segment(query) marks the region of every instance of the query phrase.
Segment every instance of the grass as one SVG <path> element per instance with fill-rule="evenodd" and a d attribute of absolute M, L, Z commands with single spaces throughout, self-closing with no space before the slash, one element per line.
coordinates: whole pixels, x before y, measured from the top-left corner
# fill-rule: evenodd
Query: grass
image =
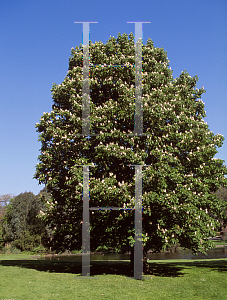
<path fill-rule="evenodd" d="M 227 245 L 227 239 L 226 241 L 218 240 L 213 240 L 212 243 L 213 241 L 215 245 Z"/>
<path fill-rule="evenodd" d="M 199 260 L 185 260 L 149 261 L 152 271 L 152 275 L 145 275 L 143 280 L 135 280 L 129 270 L 130 261 L 91 261 L 91 276 L 96 278 L 81 278 L 81 262 L 69 261 L 48 261 L 31 259 L 31 255 L 23 254 L 0 255 L 0 300 L 6 300 L 10 299 L 15 300 L 55 299 L 66 300 L 81 299 L 85 300 L 113 299 L 174 299 L 194 299 L 198 300 L 202 299 L 206 300 L 211 299 L 226 299 L 227 289 L 227 259 Z"/>

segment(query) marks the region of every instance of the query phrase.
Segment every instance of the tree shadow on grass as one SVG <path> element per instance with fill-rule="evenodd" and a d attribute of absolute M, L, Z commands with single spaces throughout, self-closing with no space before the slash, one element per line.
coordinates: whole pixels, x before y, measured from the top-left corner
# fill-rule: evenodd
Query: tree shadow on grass
<path fill-rule="evenodd" d="M 53 273 L 70 273 L 75 274 L 82 275 L 82 265 L 81 261 L 72 261 L 46 260 L 1 260 L 0 265 L 5 266 L 15 266 L 23 268 L 34 269 L 38 271 L 43 271 Z M 126 261 L 90 261 L 90 272 L 91 276 L 114 274 L 115 275 L 121 275 L 129 277 L 134 277 L 134 272 L 131 268 L 130 262 Z M 162 276 L 172 276 L 176 277 L 184 275 L 180 272 L 184 267 L 175 267 L 174 265 L 170 267 L 168 265 L 164 266 L 160 266 L 157 264 L 152 264 L 152 270 L 155 272 L 150 272 L 150 275 Z M 143 275 L 149 275 L 148 273 Z"/>
<path fill-rule="evenodd" d="M 163 277 L 182 277 L 187 273 L 182 271 L 193 266 L 207 268 L 221 272 L 227 272 L 227 260 L 194 261 L 194 260 L 190 262 L 169 262 L 165 261 L 161 262 L 154 262 L 156 261 L 149 262 L 151 273 L 146 273 L 143 275 L 151 275 Z M 50 260 L 52 261 L 44 260 L 30 260 L 1 260 L 0 265 L 5 266 L 14 266 L 23 268 L 34 269 L 38 271 L 41 271 L 53 273 L 70 273 L 78 275 L 80 277 L 82 274 L 82 265 L 81 261 L 66 261 Z M 133 277 L 134 273 L 131 269 L 129 261 L 90 261 L 90 276 L 107 275 L 114 274 L 129 277 Z"/>
<path fill-rule="evenodd" d="M 119 261 L 120 262 L 114 261 L 102 261 L 101 263 L 98 261 L 94 261 L 92 266 L 91 269 L 91 274 L 98 275 L 105 274 L 109 274 L 124 275 L 129 277 L 133 277 L 134 275 L 134 270 L 131 270 L 129 262 Z M 180 267 L 172 266 L 171 267 L 167 265 L 163 267 L 159 268 L 161 267 L 157 264 L 155 263 L 153 264 L 149 263 L 150 267 L 150 272 L 145 272 L 144 275 L 150 275 L 171 277 L 177 277 L 185 275 L 182 272 L 183 267 L 181 265 Z"/>

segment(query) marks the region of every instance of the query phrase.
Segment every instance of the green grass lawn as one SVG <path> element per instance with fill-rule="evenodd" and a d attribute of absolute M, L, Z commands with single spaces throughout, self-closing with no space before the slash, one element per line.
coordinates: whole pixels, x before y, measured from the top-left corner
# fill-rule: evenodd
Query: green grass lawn
<path fill-rule="evenodd" d="M 214 242 L 215 245 L 227 245 L 227 241 L 223 241 L 219 240 L 221 241 L 217 240 L 215 240 L 211 242 Z"/>
<path fill-rule="evenodd" d="M 218 299 L 222 300 L 227 298 L 227 259 L 199 260 L 186 260 L 148 261 L 154 274 L 143 276 L 147 279 L 137 280 L 129 278 L 134 275 L 129 272 L 130 261 L 101 261 L 91 262 L 91 278 L 81 278 L 81 262 L 69 261 L 48 261 L 31 259 L 31 255 L 21 254 L 11 255 L 0 255 L 0 299 L 29 300 L 57 299 L 61 300 L 66 299 L 131 299 L 194 299 L 199 300 Z"/>

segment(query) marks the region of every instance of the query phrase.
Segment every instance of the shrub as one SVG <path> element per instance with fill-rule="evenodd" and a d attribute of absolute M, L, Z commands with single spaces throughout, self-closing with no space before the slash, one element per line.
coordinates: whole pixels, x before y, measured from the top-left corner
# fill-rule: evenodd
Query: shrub
<path fill-rule="evenodd" d="M 0 253 L 3 254 L 17 254 L 21 253 L 21 250 L 17 248 L 10 244 L 7 244 L 2 248 Z"/>
<path fill-rule="evenodd" d="M 28 231 L 23 231 L 23 233 L 19 235 L 19 237 L 11 243 L 16 248 L 20 249 L 22 251 L 32 251 L 33 249 L 34 248 L 39 246 L 40 244 L 40 236 L 38 235 L 30 235 L 32 234 Z"/>
<path fill-rule="evenodd" d="M 32 252 L 37 253 L 45 253 L 49 251 L 42 245 L 37 246 L 39 247 L 34 247 L 32 250 Z"/>
<path fill-rule="evenodd" d="M 82 250 L 72 250 L 71 253 L 74 254 L 82 253 Z"/>

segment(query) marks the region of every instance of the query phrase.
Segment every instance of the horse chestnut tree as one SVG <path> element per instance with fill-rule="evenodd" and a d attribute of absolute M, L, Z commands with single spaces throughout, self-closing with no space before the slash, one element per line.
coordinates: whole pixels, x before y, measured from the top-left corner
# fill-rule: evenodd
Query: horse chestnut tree
<path fill-rule="evenodd" d="M 223 160 L 214 158 L 218 147 L 222 146 L 224 138 L 221 134 L 214 135 L 202 118 L 206 116 L 201 96 L 206 90 L 197 88 L 197 76 L 192 77 L 184 70 L 178 78 L 173 78 L 167 55 L 163 48 L 156 48 L 150 38 L 142 47 L 142 69 L 143 135 L 134 135 L 135 91 L 135 47 L 133 34 L 118 34 L 118 38 L 110 37 L 106 44 L 99 42 L 89 42 L 90 62 L 89 76 L 90 94 L 90 131 L 97 136 L 82 136 L 83 46 L 72 48 L 68 72 L 61 85 L 53 84 L 52 90 L 53 104 L 51 112 L 44 113 L 36 126 L 41 147 L 34 177 L 46 185 L 52 196 L 46 203 L 46 211 L 41 212 L 41 216 L 54 230 L 52 242 L 55 249 L 81 249 L 82 241 L 82 216 L 83 168 L 77 165 L 93 165 L 90 169 L 90 206 L 111 207 L 135 207 L 135 170 L 130 164 L 146 165 L 143 169 L 143 216 L 142 225 L 144 250 L 162 251 L 176 244 L 191 250 L 195 253 L 204 253 L 215 245 L 207 238 L 215 235 L 219 217 L 223 210 L 222 203 L 214 193 L 222 186 L 227 187 L 226 178 L 227 170 Z M 90 242 L 93 250 L 103 247 L 119 249 L 123 246 L 132 249 L 134 240 L 134 211 L 106 211 L 90 212 Z"/>

